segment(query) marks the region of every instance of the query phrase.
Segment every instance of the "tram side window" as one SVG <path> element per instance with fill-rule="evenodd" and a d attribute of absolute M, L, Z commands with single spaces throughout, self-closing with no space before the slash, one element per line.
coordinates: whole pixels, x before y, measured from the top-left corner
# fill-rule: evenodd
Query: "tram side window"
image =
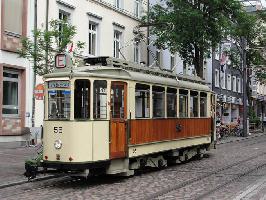
<path fill-rule="evenodd" d="M 179 117 L 188 117 L 188 91 L 186 90 L 182 90 L 182 88 L 179 92 Z"/>
<path fill-rule="evenodd" d="M 207 117 L 207 93 L 202 93 L 201 91 L 200 96 L 200 117 Z"/>
<path fill-rule="evenodd" d="M 198 117 L 198 92 L 196 91 L 191 91 L 190 94 L 190 117 Z"/>
<path fill-rule="evenodd" d="M 135 117 L 138 118 L 149 118 L 150 116 L 150 87 L 149 85 L 139 84 L 137 82 L 135 89 Z"/>
<path fill-rule="evenodd" d="M 165 117 L 165 89 L 162 87 L 157 86 L 153 86 L 152 88 L 153 102 L 153 117 L 156 118 L 161 118 Z"/>
<path fill-rule="evenodd" d="M 94 83 L 93 96 L 94 94 L 93 113 L 94 119 L 106 119 L 107 117 L 107 82 L 103 80 L 95 80 Z"/>
<path fill-rule="evenodd" d="M 75 81 L 74 100 L 74 118 L 77 119 L 89 119 L 90 117 L 90 84 L 89 80 L 77 80 Z"/>
<path fill-rule="evenodd" d="M 176 117 L 177 113 L 177 99 L 176 92 L 177 94 L 177 89 L 171 88 L 167 88 L 167 117 Z"/>

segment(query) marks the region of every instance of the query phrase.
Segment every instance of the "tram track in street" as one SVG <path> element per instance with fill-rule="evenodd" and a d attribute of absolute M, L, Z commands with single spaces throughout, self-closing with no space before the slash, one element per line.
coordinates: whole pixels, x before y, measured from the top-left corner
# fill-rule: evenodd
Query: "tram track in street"
<path fill-rule="evenodd" d="M 68 176 L 63 176 L 59 177 L 60 176 L 48 179 L 44 179 L 40 181 L 36 181 L 26 182 L 20 184 L 14 185 L 10 185 L 12 186 L 2 188 L 3 189 L 13 189 L 13 187 L 18 186 L 22 186 L 27 184 L 36 183 L 40 183 L 44 185 L 30 185 L 26 188 L 22 188 L 20 191 L 16 192 L 8 193 L 5 195 L 0 195 L 0 198 L 3 199 L 14 196 L 20 195 L 26 193 L 44 189 L 62 185 L 66 184 L 74 180 L 74 179 Z M 55 179 L 56 182 L 50 183 L 44 183 L 45 181 L 49 181 L 53 179 Z M 61 178 L 63 179 L 59 180 L 57 180 Z M 1 189 L 0 188 L 0 193 L 1 191 Z"/>
<path fill-rule="evenodd" d="M 16 191 L 2 196 L 0 195 L 0 198 L 9 198 L 13 199 L 16 195 L 21 195 L 26 192 L 36 194 L 35 191 L 41 191 L 43 190 L 53 198 L 59 197 L 55 195 L 65 195 L 64 189 L 67 189 L 69 193 L 71 191 L 75 192 L 78 188 L 82 190 L 85 188 L 87 189 L 93 187 L 97 185 L 103 185 L 110 182 L 106 177 L 100 177 L 98 181 L 98 177 L 93 178 L 92 180 L 88 179 L 91 182 L 85 181 L 83 179 L 73 178 L 67 176 L 63 177 L 56 177 L 52 178 L 42 181 L 34 181 L 29 182 L 25 181 L 21 184 L 7 186 L 2 188 L 2 189 L 6 188 L 6 189 L 18 186 L 18 190 L 14 190 Z M 180 189 L 200 180 L 205 179 L 213 175 L 232 175 L 237 177 L 240 176 L 239 178 L 235 178 L 226 182 L 220 186 L 214 188 L 202 195 L 203 197 L 199 196 L 199 199 L 203 198 L 225 186 L 230 183 L 251 173 L 257 169 L 252 169 L 247 172 L 236 174 L 223 173 L 224 170 L 229 169 L 242 163 L 259 158 L 261 156 L 265 156 L 266 152 L 262 152 L 260 153 L 249 157 L 245 159 L 240 160 L 236 162 L 222 167 L 216 170 L 210 172 L 206 171 L 194 171 L 195 172 L 199 172 L 200 177 L 196 177 L 196 178 L 185 181 L 173 186 L 174 187 L 168 187 L 167 190 L 162 190 L 143 198 L 144 199 L 150 199 L 157 198 L 166 194 L 173 191 Z M 244 144 L 244 146 L 250 146 L 262 143 L 262 140 L 258 139 L 256 142 L 248 140 L 244 140 L 238 141 Z M 58 190 L 56 194 L 49 194 L 49 188 L 57 188 Z M 173 170 L 178 173 L 183 171 L 189 173 L 189 171 L 194 172 L 191 170 Z M 34 183 L 28 186 L 23 187 L 23 185 L 29 183 Z M 112 179 L 111 181 L 115 183 L 118 179 Z M 264 163 L 263 166 L 257 166 L 260 168 L 264 167 Z M 1 186 L 0 188 L 0 192 L 1 194 Z M 51 181 L 50 179 L 55 179 Z"/>
<path fill-rule="evenodd" d="M 199 200 L 203 199 L 209 195 L 219 190 L 220 189 L 224 188 L 225 186 L 229 185 L 234 182 L 252 173 L 253 172 L 254 172 L 264 167 L 266 167 L 266 163 L 262 163 L 264 164 L 261 164 L 244 172 L 239 174 L 235 177 L 229 180 L 224 183 L 217 186 L 206 192 L 202 194 L 201 194 L 195 198 L 195 200 Z"/>
<path fill-rule="evenodd" d="M 165 188 L 161 190 L 143 198 L 142 200 L 146 200 L 155 199 L 159 198 L 159 197 L 171 192 L 185 187 L 191 184 L 208 178 L 214 175 L 218 174 L 223 171 L 227 170 L 243 163 L 253 160 L 266 155 L 266 151 L 255 156 L 251 156 L 243 160 L 238 161 L 220 168 L 211 172 L 207 172 L 203 175 L 196 178 L 193 178 L 175 185 L 174 186 Z M 211 193 L 214 192 L 225 185 L 226 185 L 246 175 L 251 173 L 257 169 L 261 168 L 265 166 L 266 166 L 266 163 L 262 163 L 264 164 L 257 166 L 254 170 L 253 168 L 243 173 L 241 173 L 236 177 L 240 177 L 239 178 L 235 178 L 225 183 L 224 185 L 218 186 L 211 191 L 210 191 L 204 195 L 203 194 L 202 198 Z M 199 199 L 201 199 L 201 196 L 199 196 Z"/>
<path fill-rule="evenodd" d="M 0 192 L 1 190 L 2 189 L 15 186 L 26 184 L 28 183 L 39 182 L 47 180 L 54 179 L 62 176 L 60 175 L 50 175 L 52 176 L 48 176 L 37 178 L 33 180 L 24 180 L 9 182 L 5 183 L 0 185 Z"/>

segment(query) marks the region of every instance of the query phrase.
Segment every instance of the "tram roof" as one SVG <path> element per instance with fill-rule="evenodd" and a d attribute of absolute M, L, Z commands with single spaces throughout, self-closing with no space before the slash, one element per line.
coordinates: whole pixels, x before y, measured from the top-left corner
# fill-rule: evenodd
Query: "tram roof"
<path fill-rule="evenodd" d="M 129 80 L 144 83 L 151 84 L 155 84 L 175 87 L 192 89 L 204 91 L 211 91 L 209 87 L 206 84 L 206 83 L 196 77 L 191 78 L 186 76 L 176 76 L 176 79 L 172 78 L 154 75 L 141 72 L 132 71 L 115 67 L 105 66 L 87 66 L 74 68 L 69 71 L 55 72 L 50 74 L 44 75 L 44 78 L 49 79 L 49 78 L 76 77 L 97 77 L 124 80 Z"/>

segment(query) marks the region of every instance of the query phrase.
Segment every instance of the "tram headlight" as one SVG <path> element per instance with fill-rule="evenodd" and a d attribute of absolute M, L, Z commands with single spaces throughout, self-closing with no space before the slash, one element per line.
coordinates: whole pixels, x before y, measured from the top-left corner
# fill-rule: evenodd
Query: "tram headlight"
<path fill-rule="evenodd" d="M 56 140 L 54 143 L 55 150 L 56 149 L 61 149 L 62 145 L 62 141 L 60 140 Z"/>

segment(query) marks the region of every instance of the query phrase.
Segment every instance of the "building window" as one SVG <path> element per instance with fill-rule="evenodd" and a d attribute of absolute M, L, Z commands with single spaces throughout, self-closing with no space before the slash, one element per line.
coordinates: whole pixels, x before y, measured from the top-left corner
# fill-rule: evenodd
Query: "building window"
<path fill-rule="evenodd" d="M 19 113 L 19 77 L 19 73 L 15 71 L 4 70 L 3 73 L 3 102 L 2 113 L 8 115 L 18 115 Z"/>
<path fill-rule="evenodd" d="M 137 82 L 135 89 L 135 114 L 136 118 L 149 118 L 150 116 L 150 87 L 149 85 L 139 84 Z"/>
<path fill-rule="evenodd" d="M 237 78 L 237 89 L 238 93 L 241 93 L 241 83 L 240 78 Z"/>
<path fill-rule="evenodd" d="M 94 119 L 106 119 L 107 117 L 107 82 L 103 80 L 95 80 L 94 83 L 94 88 L 93 92 L 94 98 L 93 111 Z"/>
<path fill-rule="evenodd" d="M 221 87 L 222 89 L 226 89 L 225 84 L 225 72 L 221 71 L 220 74 L 220 81 Z"/>
<path fill-rule="evenodd" d="M 137 18 L 141 17 L 140 16 L 140 0 L 135 0 L 134 5 L 134 13 Z"/>
<path fill-rule="evenodd" d="M 194 91 L 191 91 L 190 94 L 190 117 L 198 117 L 198 92 Z"/>
<path fill-rule="evenodd" d="M 80 79 L 82 80 L 76 80 L 75 82 L 74 101 L 74 118 L 77 119 L 89 119 L 90 117 L 90 84 L 89 80 L 84 80 Z"/>
<path fill-rule="evenodd" d="M 230 90 L 232 89 L 232 86 L 231 83 L 232 85 L 231 80 L 231 76 L 229 73 L 227 76 L 227 89 Z"/>
<path fill-rule="evenodd" d="M 215 87 L 219 87 L 219 71 L 217 68 L 215 71 Z"/>
<path fill-rule="evenodd" d="M 161 66 L 161 52 L 162 51 L 158 50 L 156 52 L 156 62 L 157 66 Z"/>
<path fill-rule="evenodd" d="M 59 20 L 65 21 L 69 22 L 70 18 L 70 13 L 67 12 L 63 10 L 59 10 Z"/>
<path fill-rule="evenodd" d="M 203 70 L 203 79 L 206 80 L 207 78 L 207 72 L 208 74 L 207 67 L 207 62 L 204 61 Z"/>
<path fill-rule="evenodd" d="M 134 46 L 134 62 L 139 63 L 140 63 L 140 54 L 139 43 L 135 43 Z"/>
<path fill-rule="evenodd" d="M 170 69 L 173 69 L 175 66 L 175 57 L 176 56 L 172 55 L 170 57 Z"/>
<path fill-rule="evenodd" d="M 167 88 L 167 117 L 176 117 L 177 115 L 177 89 L 171 88 Z"/>
<path fill-rule="evenodd" d="M 60 31 L 59 41 L 61 44 L 62 40 L 62 38 L 65 36 L 62 36 L 63 31 L 64 27 L 65 22 L 66 23 L 69 23 L 70 21 L 70 13 L 67 12 L 62 10 L 59 10 L 59 20 L 62 22 L 59 22 L 59 33 Z"/>
<path fill-rule="evenodd" d="M 115 2 L 115 7 L 118 8 L 120 8 L 121 9 L 123 5 L 122 6 L 123 1 L 122 3 L 123 0 L 115 0 L 114 4 Z"/>
<path fill-rule="evenodd" d="M 200 117 L 207 117 L 207 93 L 202 93 L 201 91 L 200 96 Z"/>
<path fill-rule="evenodd" d="M 165 88 L 157 86 L 153 86 L 152 88 L 153 102 L 153 117 L 156 118 L 161 118 L 165 117 Z"/>
<path fill-rule="evenodd" d="M 92 55 L 96 56 L 97 44 L 97 24 L 93 23 L 94 22 L 89 22 L 89 54 Z"/>
<path fill-rule="evenodd" d="M 179 117 L 183 118 L 184 117 L 188 117 L 188 91 L 186 90 L 180 90 L 179 93 Z"/>
<path fill-rule="evenodd" d="M 112 55 L 116 58 L 119 58 L 120 56 L 121 39 L 122 33 L 119 31 L 115 30 L 114 33 L 114 42 L 113 46 L 114 50 L 113 48 L 114 54 Z"/>
<path fill-rule="evenodd" d="M 22 28 L 23 10 L 23 0 L 5 0 L 4 7 L 4 30 L 7 32 L 9 32 L 17 34 L 22 35 Z"/>
<path fill-rule="evenodd" d="M 233 91 L 236 92 L 237 92 L 237 91 L 236 87 L 237 89 L 236 84 L 236 76 L 232 76 L 232 80 L 233 84 L 232 82 L 233 86 Z"/>

